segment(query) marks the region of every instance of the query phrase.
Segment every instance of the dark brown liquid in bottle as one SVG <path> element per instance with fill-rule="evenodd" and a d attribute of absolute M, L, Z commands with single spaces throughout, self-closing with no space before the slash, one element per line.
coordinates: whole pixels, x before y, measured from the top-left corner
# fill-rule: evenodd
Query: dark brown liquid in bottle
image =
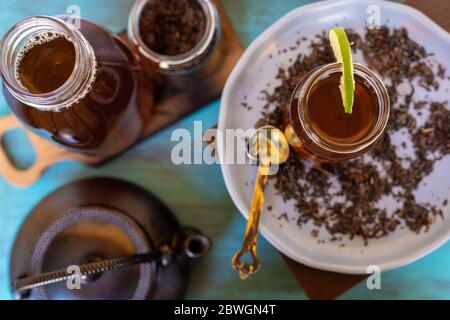
<path fill-rule="evenodd" d="M 351 114 L 345 113 L 339 87 L 341 74 L 335 73 L 319 82 L 312 90 L 308 99 L 308 107 L 307 116 L 312 129 L 318 135 L 337 142 L 346 143 L 350 143 L 358 141 L 362 139 L 371 131 L 378 117 L 378 109 L 376 92 L 365 83 L 363 79 L 356 77 L 356 84 L 353 110 Z"/>
<path fill-rule="evenodd" d="M 19 79 L 22 85 L 34 94 L 43 94 L 53 92 L 67 82 L 73 71 L 75 66 L 75 50 L 73 44 L 63 36 L 60 36 L 42 44 L 37 45 L 26 53 L 19 66 Z"/>
<path fill-rule="evenodd" d="M 94 49 L 97 63 L 97 69 L 95 79 L 88 93 L 79 102 L 59 110 L 42 110 L 27 105 L 14 98 L 8 90 L 4 88 L 5 95 L 12 111 L 20 119 L 32 130 L 43 137 L 61 144 L 70 149 L 96 156 L 107 157 L 114 155 L 128 147 L 137 140 L 142 128 L 142 119 L 137 102 L 140 68 L 137 61 L 130 51 L 120 40 L 107 30 L 91 22 L 82 20 L 80 31 Z M 74 45 L 64 37 L 59 37 L 45 43 L 37 45 L 27 51 L 18 67 L 19 80 L 32 94 L 50 94 L 71 79 L 72 72 L 78 72 L 75 68 L 75 54 Z"/>

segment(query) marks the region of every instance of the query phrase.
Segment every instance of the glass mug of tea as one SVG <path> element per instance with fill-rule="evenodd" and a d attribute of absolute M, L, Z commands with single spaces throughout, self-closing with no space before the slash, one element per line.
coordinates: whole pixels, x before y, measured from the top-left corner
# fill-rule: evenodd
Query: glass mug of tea
<path fill-rule="evenodd" d="M 0 69 L 4 84 L 3 91 L 10 109 L 29 130 L 69 150 L 103 158 L 112 156 L 127 148 L 137 140 L 143 128 L 142 116 L 138 107 L 138 91 L 141 70 L 137 59 L 122 41 L 105 28 L 87 20 L 81 19 L 79 29 L 65 21 L 63 17 L 35 16 L 18 22 L 4 36 L 0 43 L 0 54 L 2 61 Z"/>
<path fill-rule="evenodd" d="M 341 63 L 331 63 L 317 68 L 308 73 L 299 83 L 294 91 L 289 105 L 285 113 L 285 134 L 290 145 L 299 155 L 321 162 L 329 162 L 352 159 L 360 156 L 372 149 L 382 136 L 387 126 L 390 113 L 390 104 L 388 92 L 381 79 L 370 69 L 360 64 L 354 63 L 355 88 L 353 109 L 352 113 L 345 113 L 340 90 L 339 88 L 342 69 Z"/>

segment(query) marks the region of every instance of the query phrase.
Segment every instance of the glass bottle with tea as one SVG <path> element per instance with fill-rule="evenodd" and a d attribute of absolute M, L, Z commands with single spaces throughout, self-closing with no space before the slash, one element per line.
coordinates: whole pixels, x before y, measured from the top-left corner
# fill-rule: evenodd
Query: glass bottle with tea
<path fill-rule="evenodd" d="M 176 88 L 186 88 L 194 85 L 208 74 L 213 73 L 220 64 L 221 55 L 219 50 L 215 50 L 219 41 L 221 28 L 219 15 L 215 6 L 210 0 L 137 0 L 130 13 L 128 29 L 128 38 L 134 50 L 141 57 L 141 64 L 146 72 L 158 81 Z"/>
<path fill-rule="evenodd" d="M 92 22 L 81 19 L 79 29 L 65 21 L 63 17 L 36 16 L 20 21 L 7 32 L 0 43 L 1 65 L 1 72 L 4 82 L 4 94 L 11 110 L 26 126 L 37 134 L 70 150 L 104 158 L 112 156 L 127 148 L 137 140 L 143 127 L 142 117 L 138 105 L 138 95 L 141 70 L 137 59 L 121 40 L 104 28 Z"/>

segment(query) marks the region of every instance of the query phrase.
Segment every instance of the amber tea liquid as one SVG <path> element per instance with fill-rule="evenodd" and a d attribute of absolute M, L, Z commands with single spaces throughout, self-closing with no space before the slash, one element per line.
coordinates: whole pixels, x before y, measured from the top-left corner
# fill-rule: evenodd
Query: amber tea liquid
<path fill-rule="evenodd" d="M 35 45 L 29 43 L 30 47 L 21 53 L 22 57 L 17 62 L 16 69 L 16 75 L 20 83 L 33 94 L 44 94 L 54 91 L 63 85 L 69 78 L 74 70 L 75 64 L 75 50 L 73 44 L 62 35 L 42 35 L 40 40 Z"/>
<path fill-rule="evenodd" d="M 363 79 L 356 77 L 356 85 L 353 109 L 351 115 L 345 112 L 339 88 L 341 73 L 334 73 L 321 81 L 313 87 L 309 96 L 306 115 L 309 119 L 312 130 L 322 137 L 343 143 L 351 143 L 359 140 L 365 137 L 372 128 L 378 118 L 378 102 L 375 91 L 368 86 Z"/>

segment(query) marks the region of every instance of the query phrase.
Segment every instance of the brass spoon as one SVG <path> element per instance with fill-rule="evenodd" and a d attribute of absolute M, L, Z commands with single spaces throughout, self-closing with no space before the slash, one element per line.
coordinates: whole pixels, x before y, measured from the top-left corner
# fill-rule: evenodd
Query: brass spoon
<path fill-rule="evenodd" d="M 243 280 L 247 278 L 258 271 L 260 267 L 260 262 L 257 253 L 257 245 L 259 224 L 261 213 L 264 203 L 264 190 L 268 180 L 269 175 L 273 172 L 273 165 L 279 165 L 287 161 L 289 154 L 289 145 L 285 135 L 282 131 L 272 126 L 266 126 L 258 129 L 248 140 L 248 150 L 247 155 L 250 159 L 259 161 L 258 170 L 249 217 L 243 241 L 242 248 L 233 256 L 232 261 L 233 268 L 237 271 Z M 251 256 L 251 262 L 245 262 L 240 259 L 248 252 Z"/>

